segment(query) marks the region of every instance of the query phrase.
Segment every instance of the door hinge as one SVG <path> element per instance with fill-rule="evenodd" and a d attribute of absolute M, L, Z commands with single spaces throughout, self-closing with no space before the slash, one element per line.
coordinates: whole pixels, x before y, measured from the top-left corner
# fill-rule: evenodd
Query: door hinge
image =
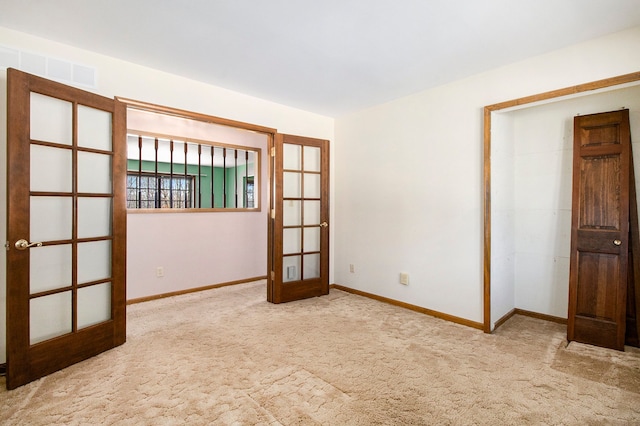
<path fill-rule="evenodd" d="M 275 272 L 273 271 L 271 271 L 271 280 L 275 280 Z"/>
<path fill-rule="evenodd" d="M 275 219 L 275 209 L 271 209 L 271 219 Z"/>
<path fill-rule="evenodd" d="M 9 251 L 10 248 L 9 241 L 6 241 L 5 245 L 6 251 Z"/>
<path fill-rule="evenodd" d="M 275 147 L 271 147 L 271 151 L 270 155 L 273 157 L 275 157 Z"/>

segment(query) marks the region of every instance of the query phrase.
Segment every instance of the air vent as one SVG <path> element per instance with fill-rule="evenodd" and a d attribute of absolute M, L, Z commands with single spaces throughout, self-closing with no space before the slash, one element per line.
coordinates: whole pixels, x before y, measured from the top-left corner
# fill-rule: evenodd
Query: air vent
<path fill-rule="evenodd" d="M 96 88 L 96 72 L 95 68 L 75 63 L 57 58 L 49 57 L 35 53 L 20 50 L 0 45 L 0 69 L 15 68 L 33 74 L 60 82 L 86 88 Z"/>

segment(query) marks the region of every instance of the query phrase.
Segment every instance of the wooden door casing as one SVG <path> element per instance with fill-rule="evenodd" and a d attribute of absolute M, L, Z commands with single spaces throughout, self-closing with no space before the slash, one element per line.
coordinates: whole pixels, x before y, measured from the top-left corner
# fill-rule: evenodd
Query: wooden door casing
<path fill-rule="evenodd" d="M 629 241 L 630 139 L 629 114 L 628 110 L 574 117 L 573 187 L 568 328 L 567 336 L 569 341 L 577 341 L 620 350 L 624 348 Z"/>
<path fill-rule="evenodd" d="M 12 389 L 122 344 L 126 338 L 126 217 L 125 201 L 126 187 L 126 108 L 120 102 L 8 68 L 7 73 L 8 104 L 7 111 L 7 181 L 8 189 L 7 212 L 7 236 L 9 244 L 7 258 L 7 388 Z M 66 101 L 74 105 L 74 139 L 77 135 L 77 106 L 81 105 L 111 113 L 111 125 L 112 143 L 112 191 L 111 234 L 108 238 L 111 242 L 111 320 L 77 330 L 75 318 L 77 307 L 73 308 L 73 332 L 34 344 L 30 343 L 30 250 L 16 250 L 14 246 L 17 239 L 30 239 L 30 199 L 33 195 L 30 189 L 30 102 L 31 92 Z M 74 211 L 77 207 L 78 190 L 74 187 L 71 193 L 64 196 L 74 197 Z M 77 281 L 67 288 L 75 296 L 78 290 Z M 65 244 L 76 244 L 79 240 L 75 235 Z M 78 149 L 74 144 L 72 150 Z M 61 195 L 52 193 L 53 197 Z"/>

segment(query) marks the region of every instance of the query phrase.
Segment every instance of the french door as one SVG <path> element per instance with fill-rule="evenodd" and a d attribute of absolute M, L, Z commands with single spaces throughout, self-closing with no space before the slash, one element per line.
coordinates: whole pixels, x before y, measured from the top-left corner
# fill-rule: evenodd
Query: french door
<path fill-rule="evenodd" d="M 275 303 L 280 303 L 328 294 L 329 256 L 329 141 L 290 135 L 276 134 L 273 161 L 272 209 L 271 219 L 272 245 L 270 255 L 271 272 L 268 282 L 268 301 Z"/>
<path fill-rule="evenodd" d="M 8 192 L 7 219 L 7 388 L 12 389 L 124 343 L 126 336 L 125 309 L 126 225 L 125 190 L 126 163 L 125 132 L 126 108 L 119 102 L 18 71 L 10 68 L 7 72 L 8 101 L 7 176 Z"/>

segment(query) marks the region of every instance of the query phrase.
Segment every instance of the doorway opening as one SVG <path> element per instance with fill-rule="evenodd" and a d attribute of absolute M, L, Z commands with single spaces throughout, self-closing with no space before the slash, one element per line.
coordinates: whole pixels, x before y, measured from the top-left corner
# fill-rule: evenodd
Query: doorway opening
<path fill-rule="evenodd" d="M 269 204 L 269 154 L 276 131 L 269 128 L 131 100 L 118 98 L 127 108 L 128 156 L 128 173 L 131 177 L 132 188 L 139 192 L 151 185 L 150 194 L 133 194 L 132 199 L 154 199 L 140 208 L 127 208 L 127 256 L 136 262 L 128 262 L 127 279 L 128 284 L 127 295 L 129 303 L 226 285 L 254 281 L 267 278 L 268 230 L 267 212 Z M 138 179 L 147 185 L 133 185 Z M 153 185 L 161 181 L 162 188 Z"/>
<path fill-rule="evenodd" d="M 632 113 L 632 135 L 640 135 L 640 72 L 485 107 L 484 162 L 485 189 L 484 282 L 484 331 L 490 333 L 517 311 L 561 322 L 567 319 L 571 200 L 572 121 L 575 115 L 629 107 Z"/>

